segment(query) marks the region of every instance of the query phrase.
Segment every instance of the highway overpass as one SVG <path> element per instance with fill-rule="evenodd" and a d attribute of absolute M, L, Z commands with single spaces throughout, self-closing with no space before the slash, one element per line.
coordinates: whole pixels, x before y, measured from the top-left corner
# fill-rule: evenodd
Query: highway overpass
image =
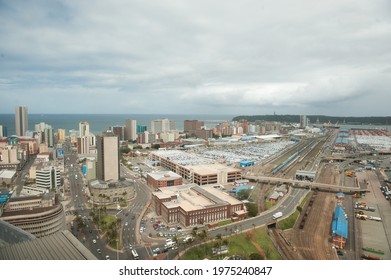
<path fill-rule="evenodd" d="M 315 182 L 303 181 L 291 179 L 287 179 L 275 177 L 259 176 L 246 175 L 242 177 L 251 181 L 256 181 L 264 183 L 279 184 L 288 184 L 293 187 L 300 188 L 308 188 L 308 187 L 320 190 L 320 191 L 337 192 L 352 193 L 360 191 L 360 192 L 364 191 L 368 191 L 367 188 L 350 187 L 339 185 L 328 184 Z"/>

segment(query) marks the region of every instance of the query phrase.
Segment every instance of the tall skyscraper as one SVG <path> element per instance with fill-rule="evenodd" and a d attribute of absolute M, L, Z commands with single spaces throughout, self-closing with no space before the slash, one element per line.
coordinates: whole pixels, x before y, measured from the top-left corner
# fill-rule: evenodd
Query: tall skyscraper
<path fill-rule="evenodd" d="M 119 141 L 118 137 L 111 132 L 106 132 L 99 136 L 96 137 L 97 149 L 97 162 L 96 166 L 97 174 L 97 179 L 105 181 L 113 180 L 115 181 L 119 180 L 120 168 L 119 163 Z"/>
<path fill-rule="evenodd" d="M 137 124 L 136 120 L 132 120 L 128 119 L 127 121 L 126 119 L 125 136 L 125 140 L 129 140 L 134 141 L 137 139 Z"/>
<path fill-rule="evenodd" d="M 120 141 L 124 140 L 125 138 L 125 126 L 111 126 L 110 129 L 116 136 L 118 136 Z"/>
<path fill-rule="evenodd" d="M 25 106 L 17 106 L 15 112 L 15 132 L 17 136 L 25 136 L 28 129 L 28 108 Z"/>
<path fill-rule="evenodd" d="M 306 128 L 308 124 L 308 120 L 306 115 L 300 115 L 300 128 Z"/>
<path fill-rule="evenodd" d="M 142 133 L 146 131 L 147 131 L 147 126 L 143 125 L 137 125 L 137 134 Z"/>
<path fill-rule="evenodd" d="M 63 143 L 65 142 L 66 134 L 65 129 L 58 129 L 57 135 L 57 139 L 58 143 Z"/>
<path fill-rule="evenodd" d="M 89 131 L 89 123 L 85 121 L 79 123 L 79 137 L 89 136 L 90 132 Z"/>
<path fill-rule="evenodd" d="M 204 121 L 194 120 L 185 120 L 184 123 L 184 132 L 187 132 L 195 130 L 201 130 L 204 125 Z"/>
<path fill-rule="evenodd" d="M 164 119 L 158 119 L 160 120 L 155 120 L 151 121 L 151 132 L 154 133 L 166 132 L 169 131 L 176 130 L 176 122 L 172 120 Z"/>

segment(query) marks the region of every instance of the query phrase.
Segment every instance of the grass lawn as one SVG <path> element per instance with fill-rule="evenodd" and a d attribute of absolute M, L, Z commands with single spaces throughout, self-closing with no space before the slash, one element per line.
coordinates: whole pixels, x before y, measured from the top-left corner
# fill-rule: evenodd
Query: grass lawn
<path fill-rule="evenodd" d="M 300 213 L 297 209 L 295 212 L 285 219 L 282 220 L 278 222 L 277 223 L 278 228 L 284 230 L 292 228 L 296 222 L 300 214 Z M 301 208 L 303 208 L 308 199 L 311 197 L 312 193 L 310 191 L 303 200 L 300 205 Z"/>
<path fill-rule="evenodd" d="M 101 219 L 105 222 L 105 228 L 104 230 L 108 228 L 111 224 L 116 222 L 117 218 L 115 216 L 109 215 L 104 215 L 100 217 L 102 218 Z"/>
<path fill-rule="evenodd" d="M 255 232 L 253 229 L 242 233 L 234 234 L 227 238 L 228 244 L 229 253 L 224 255 L 216 256 L 212 256 L 212 249 L 216 242 L 217 241 L 212 241 L 206 244 L 201 245 L 193 248 L 187 251 L 181 258 L 181 260 L 192 260 L 211 259 L 215 260 L 222 259 L 227 256 L 237 255 L 241 255 L 243 259 L 248 259 L 250 254 L 256 253 L 261 254 L 265 254 L 267 259 L 272 260 L 278 260 L 282 259 L 274 246 L 267 233 L 266 227 L 256 228 Z M 263 253 L 260 252 L 258 248 L 259 245 Z M 254 245 L 253 242 L 255 242 L 258 246 Z"/>

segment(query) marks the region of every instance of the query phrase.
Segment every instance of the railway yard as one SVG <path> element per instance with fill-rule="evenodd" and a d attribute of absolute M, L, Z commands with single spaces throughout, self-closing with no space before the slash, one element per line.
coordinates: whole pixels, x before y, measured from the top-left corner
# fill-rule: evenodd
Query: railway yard
<path fill-rule="evenodd" d="M 339 161 L 325 160 L 331 158 L 333 149 L 332 144 L 338 136 L 334 135 L 326 141 L 319 141 L 311 151 L 303 151 L 306 157 L 281 170 L 280 177 L 291 178 L 296 170 L 317 167 L 317 175 L 316 182 L 362 188 L 366 188 L 369 191 L 355 194 L 345 194 L 343 204 L 348 224 L 348 237 L 342 249 L 332 243 L 332 223 L 335 208 L 337 204 L 336 193 L 313 190 L 293 228 L 283 231 L 277 229 L 273 230 L 272 235 L 277 247 L 282 251 L 285 259 L 331 260 L 336 259 L 391 259 L 391 206 L 389 201 L 382 191 L 381 186 L 388 185 L 383 181 L 388 179 L 382 170 L 389 168 L 390 156 L 366 155 L 352 156 L 352 152 L 347 156 L 338 155 Z M 362 211 L 356 208 L 359 203 L 371 206 L 372 212 Z M 377 163 L 384 163 L 383 166 L 374 164 L 377 168 L 364 164 L 368 162 Z M 385 142 L 389 145 L 384 139 L 385 135 L 380 133 L 381 140 L 373 143 Z M 358 213 L 362 213 L 365 218 L 357 218 Z M 357 136 L 357 131 L 351 139 L 355 140 Z M 370 143 L 370 139 L 365 139 L 365 144 Z M 270 162 L 267 171 L 274 162 Z M 358 146 L 359 142 L 352 144 Z"/>
<path fill-rule="evenodd" d="M 388 182 L 391 182 L 387 174 L 391 167 L 391 136 L 388 132 L 375 130 L 354 130 L 344 131 L 334 128 L 322 135 L 310 135 L 302 138 L 298 141 L 291 141 L 287 138 L 268 143 L 253 143 L 222 146 L 209 148 L 203 147 L 189 151 L 190 157 L 179 156 L 181 161 L 192 164 L 200 157 L 205 161 L 215 161 L 242 169 L 243 178 L 257 181 L 254 185 L 255 201 L 260 212 L 268 210 L 268 199 L 275 186 L 298 187 L 308 189 L 307 199 L 303 203 L 293 228 L 285 230 L 269 225 L 270 236 L 283 259 L 294 260 L 326 260 L 391 259 L 391 192 L 387 195 L 391 187 Z M 336 227 L 337 207 L 343 210 L 342 219 L 346 228 L 342 231 Z M 297 172 L 313 175 L 300 181 Z M 241 161 L 255 161 L 250 166 L 240 167 Z"/>

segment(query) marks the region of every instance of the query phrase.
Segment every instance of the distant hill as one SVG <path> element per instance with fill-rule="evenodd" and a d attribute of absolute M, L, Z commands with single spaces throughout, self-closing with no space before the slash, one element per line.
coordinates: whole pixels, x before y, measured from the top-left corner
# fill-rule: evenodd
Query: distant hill
<path fill-rule="evenodd" d="M 360 124 L 377 125 L 391 125 L 391 116 L 381 117 L 338 117 L 334 116 L 314 115 L 307 115 L 307 117 L 311 123 L 316 123 L 318 119 L 320 124 L 331 122 L 333 124 L 355 124 L 362 125 Z M 246 120 L 251 122 L 260 121 L 275 121 L 285 123 L 300 123 L 300 115 L 255 115 L 249 116 L 243 115 L 241 116 L 237 116 L 232 119 L 234 121 Z"/>

